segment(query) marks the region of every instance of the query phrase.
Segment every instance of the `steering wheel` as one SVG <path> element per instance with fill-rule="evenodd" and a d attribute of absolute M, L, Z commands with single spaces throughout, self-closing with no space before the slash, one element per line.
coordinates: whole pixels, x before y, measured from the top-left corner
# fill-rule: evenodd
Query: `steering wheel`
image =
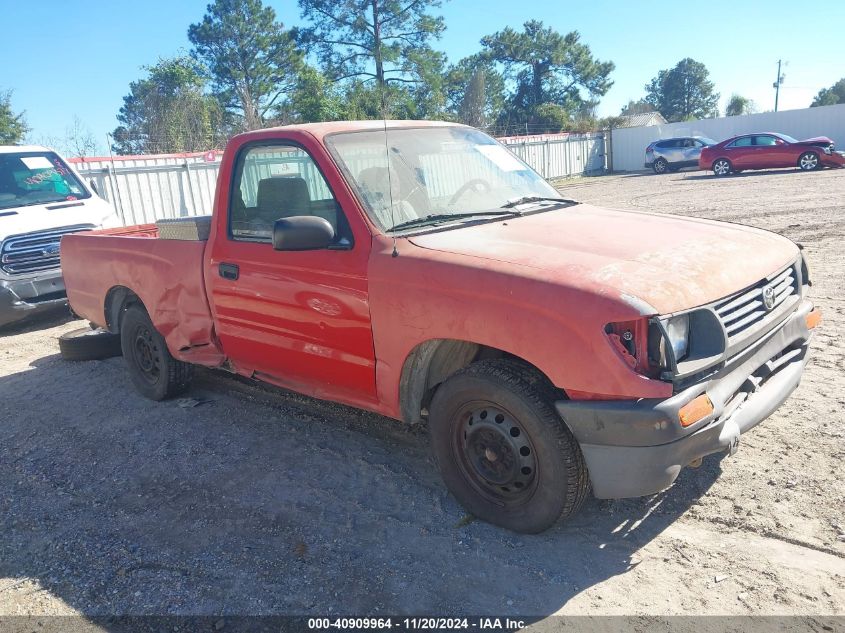
<path fill-rule="evenodd" d="M 492 185 L 484 179 L 476 178 L 477 179 L 472 179 L 463 184 L 453 195 L 449 200 L 448 204 L 451 205 L 455 204 L 466 192 L 471 190 L 480 192 L 483 191 L 488 192 L 492 190 Z"/>

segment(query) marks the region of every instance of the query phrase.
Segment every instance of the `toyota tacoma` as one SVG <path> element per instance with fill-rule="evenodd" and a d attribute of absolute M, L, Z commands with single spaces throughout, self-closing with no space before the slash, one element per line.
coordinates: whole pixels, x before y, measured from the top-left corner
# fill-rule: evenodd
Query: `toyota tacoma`
<path fill-rule="evenodd" d="M 250 132 L 232 138 L 223 155 L 212 215 L 131 228 L 128 235 L 95 231 L 64 236 L 61 246 L 68 296 L 74 312 L 119 338 L 134 386 L 155 401 L 186 391 L 195 365 L 217 368 L 319 398 L 347 404 L 409 423 L 427 422 L 437 465 L 448 488 L 472 515 L 516 531 L 537 532 L 574 513 L 591 489 L 599 499 L 650 495 L 670 486 L 683 468 L 710 454 L 737 451 L 741 436 L 776 410 L 800 383 L 812 332 L 821 319 L 807 295 L 810 281 L 806 259 L 796 244 L 772 232 L 740 225 L 636 211 L 614 210 L 568 200 L 494 139 L 468 126 L 437 122 L 370 121 L 309 124 Z"/>

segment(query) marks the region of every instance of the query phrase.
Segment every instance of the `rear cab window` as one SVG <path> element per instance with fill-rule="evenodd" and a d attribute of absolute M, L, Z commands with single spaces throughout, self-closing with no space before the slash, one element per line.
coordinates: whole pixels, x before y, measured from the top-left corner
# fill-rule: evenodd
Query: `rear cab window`
<path fill-rule="evenodd" d="M 0 154 L 0 209 L 90 198 L 91 195 L 76 176 L 58 155 L 52 152 L 18 152 Z"/>

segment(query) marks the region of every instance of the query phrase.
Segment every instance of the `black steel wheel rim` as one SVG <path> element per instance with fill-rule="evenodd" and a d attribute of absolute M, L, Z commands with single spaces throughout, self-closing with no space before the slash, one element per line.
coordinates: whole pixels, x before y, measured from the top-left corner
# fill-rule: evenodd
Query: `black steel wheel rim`
<path fill-rule="evenodd" d="M 506 507 L 512 507 L 524 504 L 532 497 L 537 487 L 538 478 L 536 452 L 529 436 L 516 417 L 500 406 L 489 402 L 472 402 L 461 407 L 456 416 L 452 443 L 454 456 L 463 477 L 479 494 L 487 500 Z"/>
<path fill-rule="evenodd" d="M 155 384 L 159 379 L 161 372 L 161 357 L 159 348 L 149 328 L 145 326 L 140 326 L 136 329 L 133 341 L 133 355 L 137 366 L 140 370 L 143 377 L 152 384 Z"/>

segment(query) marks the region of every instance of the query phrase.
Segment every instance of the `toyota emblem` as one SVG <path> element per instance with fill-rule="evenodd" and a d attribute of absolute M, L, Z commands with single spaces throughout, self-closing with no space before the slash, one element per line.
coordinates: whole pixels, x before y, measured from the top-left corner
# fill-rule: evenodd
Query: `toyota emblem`
<path fill-rule="evenodd" d="M 774 307 L 775 303 L 775 295 L 774 288 L 770 285 L 763 288 L 762 293 L 762 298 L 764 306 L 767 311 L 771 311 Z"/>

